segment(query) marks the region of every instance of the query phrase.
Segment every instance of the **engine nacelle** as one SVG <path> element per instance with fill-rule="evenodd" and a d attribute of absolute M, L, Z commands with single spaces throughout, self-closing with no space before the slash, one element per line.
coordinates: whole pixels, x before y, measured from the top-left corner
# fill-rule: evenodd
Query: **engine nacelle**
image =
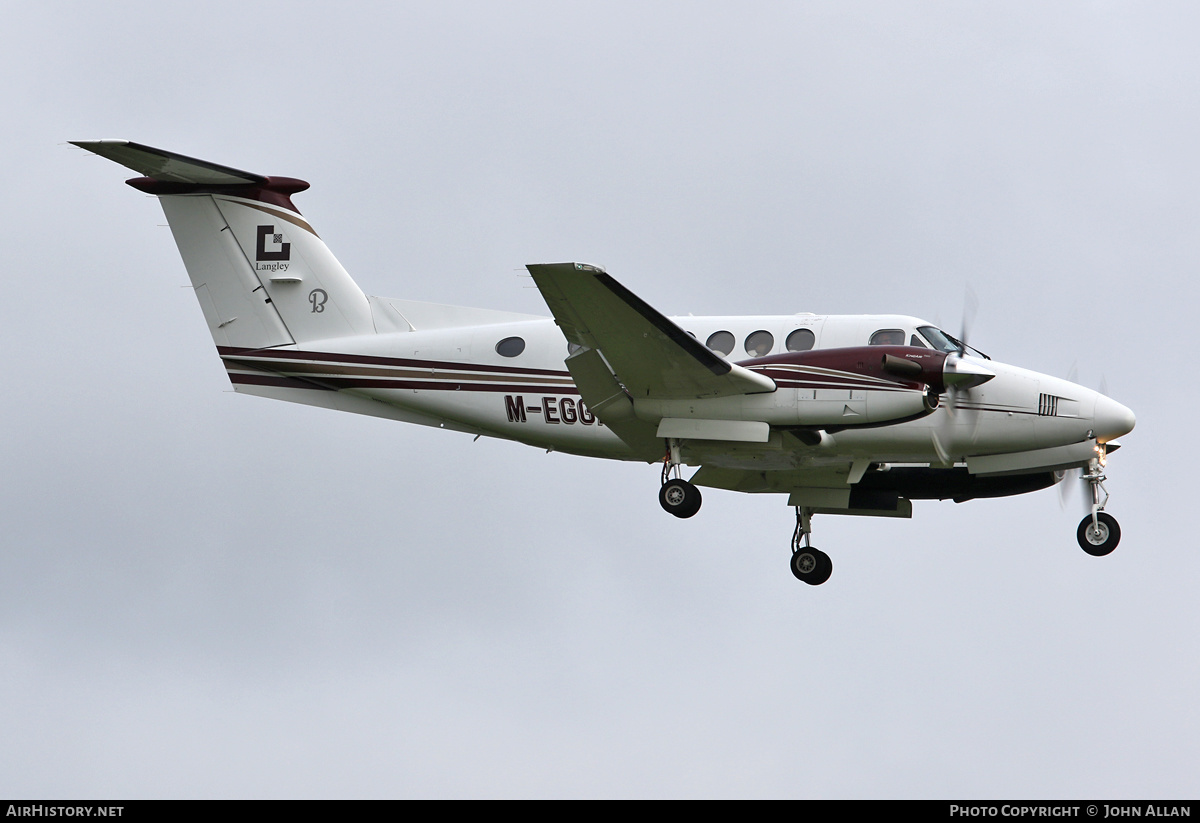
<path fill-rule="evenodd" d="M 738 420 L 762 422 L 781 427 L 841 428 L 885 425 L 926 416 L 939 406 L 938 392 L 945 390 L 941 375 L 946 353 L 904 346 L 872 346 L 789 353 L 744 361 L 737 364 L 770 377 L 777 387 L 775 392 L 695 399 L 638 398 L 633 400 L 635 412 L 639 418 L 653 422 L 665 418 L 703 420 Z"/>

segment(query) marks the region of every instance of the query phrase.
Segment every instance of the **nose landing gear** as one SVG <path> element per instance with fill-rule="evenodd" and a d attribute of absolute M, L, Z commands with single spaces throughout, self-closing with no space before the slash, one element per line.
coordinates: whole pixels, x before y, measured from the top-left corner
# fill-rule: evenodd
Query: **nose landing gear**
<path fill-rule="evenodd" d="M 809 507 L 796 506 L 797 525 L 792 539 L 792 556 L 790 565 L 793 575 L 801 581 L 809 585 L 819 585 L 827 581 L 832 573 L 832 562 L 828 555 L 810 545 L 811 523 L 812 512 Z"/>
<path fill-rule="evenodd" d="M 1106 478 L 1103 472 L 1104 454 L 1101 450 L 1100 455 L 1089 462 L 1088 471 L 1081 478 L 1091 486 L 1092 502 L 1091 513 L 1084 517 L 1077 528 L 1077 539 L 1080 547 L 1091 556 L 1104 556 L 1110 554 L 1118 545 L 1121 533 L 1116 519 L 1104 511 L 1109 495 L 1103 483 Z"/>

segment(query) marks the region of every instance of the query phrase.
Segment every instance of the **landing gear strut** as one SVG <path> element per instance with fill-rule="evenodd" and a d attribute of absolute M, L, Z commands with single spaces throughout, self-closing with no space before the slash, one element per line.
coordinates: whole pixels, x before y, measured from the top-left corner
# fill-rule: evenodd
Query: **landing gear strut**
<path fill-rule="evenodd" d="M 808 507 L 796 506 L 797 525 L 792 539 L 791 571 L 796 578 L 809 585 L 819 585 L 827 581 L 832 573 L 832 562 L 828 555 L 810 545 L 811 523 L 812 510 Z"/>
<path fill-rule="evenodd" d="M 702 497 L 698 488 L 693 484 L 680 478 L 680 458 L 678 441 L 671 439 L 668 443 L 668 451 L 665 457 L 659 499 L 660 504 L 665 511 L 679 518 L 689 518 L 696 514 L 701 507 Z"/>
<path fill-rule="evenodd" d="M 1093 556 L 1104 556 L 1112 552 L 1118 545 L 1120 538 L 1120 529 L 1116 519 L 1104 511 L 1109 495 L 1102 482 L 1107 478 L 1103 475 L 1104 453 L 1102 450 L 1099 456 L 1088 463 L 1088 472 L 1081 477 L 1091 486 L 1092 502 L 1091 513 L 1083 518 L 1077 530 L 1077 539 L 1083 551 Z"/>

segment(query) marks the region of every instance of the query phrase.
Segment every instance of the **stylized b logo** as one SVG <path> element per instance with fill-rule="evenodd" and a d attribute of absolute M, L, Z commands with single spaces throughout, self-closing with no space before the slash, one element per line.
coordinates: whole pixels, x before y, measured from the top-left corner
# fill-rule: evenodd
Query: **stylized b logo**
<path fill-rule="evenodd" d="M 258 225 L 257 230 L 256 261 L 286 261 L 290 259 L 290 243 L 282 242 L 283 234 L 275 233 L 273 225 Z M 266 246 L 269 235 L 273 244 L 278 245 L 278 251 L 268 251 Z"/>
<path fill-rule="evenodd" d="M 327 302 L 328 296 L 326 291 L 318 288 L 311 291 L 308 298 L 312 308 L 311 313 L 320 313 L 324 311 L 325 302 Z"/>

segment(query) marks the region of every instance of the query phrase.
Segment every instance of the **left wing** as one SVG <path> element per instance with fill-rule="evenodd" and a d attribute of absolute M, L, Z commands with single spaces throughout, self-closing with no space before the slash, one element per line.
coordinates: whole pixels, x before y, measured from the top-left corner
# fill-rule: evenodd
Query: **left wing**
<path fill-rule="evenodd" d="M 682 399 L 725 396 L 775 391 L 776 385 L 770 378 L 729 363 L 597 267 L 576 263 L 531 265 L 527 267 L 569 343 L 600 352 L 609 369 L 631 398 Z"/>

